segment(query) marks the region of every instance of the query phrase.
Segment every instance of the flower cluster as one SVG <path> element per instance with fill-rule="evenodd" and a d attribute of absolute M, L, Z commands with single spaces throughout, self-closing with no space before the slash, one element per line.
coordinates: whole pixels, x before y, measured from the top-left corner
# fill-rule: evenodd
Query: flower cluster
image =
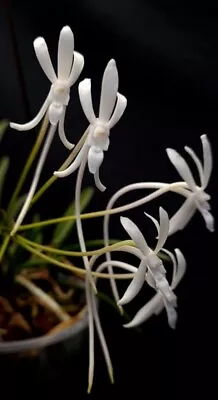
<path fill-rule="evenodd" d="M 191 171 L 185 159 L 174 149 L 167 149 L 167 155 L 181 177 L 183 181 L 171 183 L 140 182 L 122 188 L 113 196 L 104 212 L 104 237 L 106 261 L 99 263 L 98 253 L 90 259 L 86 254 L 86 246 L 81 221 L 80 198 L 82 182 L 86 164 L 90 173 L 94 175 L 94 180 L 97 188 L 101 191 L 105 190 L 105 186 L 100 182 L 99 171 L 104 158 L 104 153 L 109 149 L 111 129 L 117 124 L 126 109 L 127 101 L 125 97 L 118 92 L 119 79 L 115 60 L 111 59 L 106 67 L 103 75 L 98 116 L 94 113 L 91 92 L 91 80 L 86 78 L 78 84 L 78 92 L 81 105 L 88 122 L 88 127 L 83 141 L 79 144 L 76 152 L 72 151 L 72 156 L 69 163 L 63 169 L 54 172 L 55 177 L 63 178 L 78 170 L 75 191 L 75 210 L 78 238 L 86 271 L 86 293 L 89 321 L 90 349 L 89 390 L 91 389 L 94 371 L 94 324 L 96 327 L 110 376 L 113 381 L 112 365 L 97 310 L 95 293 L 97 284 L 97 280 L 93 276 L 93 268 L 99 275 L 105 268 L 111 281 L 112 289 L 115 300 L 120 309 L 126 304 L 132 301 L 146 283 L 155 291 L 154 297 L 140 309 L 132 320 L 125 327 L 130 328 L 141 324 L 153 315 L 158 315 L 165 307 L 169 326 L 175 329 L 177 318 L 177 298 L 174 292 L 186 269 L 186 262 L 183 254 L 177 247 L 173 253 L 164 247 L 167 238 L 178 231 L 183 230 L 197 210 L 201 213 L 209 230 L 214 231 L 214 223 L 209 204 L 210 196 L 205 192 L 211 175 L 212 167 L 212 156 L 210 144 L 206 135 L 201 136 L 203 151 L 203 164 L 191 148 L 186 146 L 185 150 L 195 163 L 200 177 L 200 187 L 196 184 Z M 56 74 L 51 61 L 45 40 L 41 37 L 34 40 L 34 49 L 40 65 L 51 84 L 48 95 L 39 112 L 33 120 L 23 125 L 11 123 L 11 127 L 18 130 L 26 130 L 34 128 L 46 114 L 50 124 L 49 131 L 37 165 L 29 193 L 11 232 L 12 236 L 17 232 L 28 210 L 37 187 L 44 163 L 57 127 L 61 141 L 66 148 L 70 150 L 75 146 L 66 138 L 64 127 L 66 109 L 69 105 L 71 87 L 78 80 L 84 65 L 84 59 L 82 55 L 74 50 L 74 37 L 70 28 L 66 26 L 60 32 L 58 51 L 58 65 Z M 167 192 L 176 193 L 186 198 L 184 203 L 170 219 L 166 210 L 160 207 L 159 212 L 159 222 L 149 214 L 144 213 L 155 225 L 158 237 L 155 249 L 150 248 L 141 231 L 133 221 L 126 217 L 122 216 L 120 222 L 130 239 L 127 245 L 121 245 L 113 249 L 109 246 L 109 220 L 110 214 L 123 213 L 160 196 Z M 154 190 L 151 194 L 134 202 L 117 208 L 112 207 L 119 198 L 131 190 L 146 189 Z M 120 268 L 131 273 L 131 281 L 122 297 L 119 296 L 114 268 Z M 132 253 L 140 261 L 138 267 L 111 257 L 118 252 Z M 162 258 L 164 252 L 172 262 L 172 278 L 168 281 L 166 271 Z"/>
<path fill-rule="evenodd" d="M 36 189 L 47 154 L 58 124 L 59 135 L 62 142 L 67 149 L 71 150 L 75 146 L 68 141 L 65 134 L 64 125 L 66 109 L 70 99 L 70 89 L 79 77 L 84 65 L 84 57 L 79 53 L 74 50 L 74 36 L 72 31 L 69 26 L 65 26 L 60 33 L 58 48 L 58 71 L 56 75 L 53 67 L 45 40 L 41 37 L 34 40 L 34 48 L 39 63 L 45 74 L 51 83 L 51 87 L 47 97 L 36 117 L 31 121 L 25 124 L 10 123 L 11 128 L 19 130 L 29 130 L 35 127 L 41 121 L 47 110 L 50 123 L 52 128 L 49 133 L 40 157 L 34 178 L 28 195 L 14 227 L 12 235 L 16 233 L 26 214 Z M 122 116 L 127 104 L 126 98 L 118 92 L 118 73 L 115 61 L 112 58 L 106 66 L 103 77 L 99 113 L 99 117 L 95 116 L 93 109 L 91 94 L 91 80 L 86 78 L 79 85 L 79 97 L 84 112 L 90 124 L 88 130 L 88 135 L 85 142 L 76 158 L 66 170 L 59 172 L 54 172 L 55 176 L 62 177 L 67 176 L 76 170 L 81 164 L 83 159 L 87 157 L 89 170 L 94 176 L 96 185 L 101 191 L 106 190 L 99 179 L 99 169 L 104 157 L 104 152 L 108 150 L 109 144 L 110 129 L 117 123 Z"/>

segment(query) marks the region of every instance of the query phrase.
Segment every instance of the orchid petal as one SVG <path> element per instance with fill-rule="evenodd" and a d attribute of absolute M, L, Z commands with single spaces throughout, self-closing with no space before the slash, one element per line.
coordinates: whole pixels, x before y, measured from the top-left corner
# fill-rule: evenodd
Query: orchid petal
<path fill-rule="evenodd" d="M 33 46 L 34 45 L 35 52 L 40 65 L 46 75 L 51 82 L 52 83 L 54 83 L 57 79 L 49 54 L 47 45 L 43 37 L 39 37 L 34 40 Z"/>
<path fill-rule="evenodd" d="M 135 223 L 128 218 L 124 217 L 121 217 L 120 219 L 121 223 L 124 228 L 136 245 L 139 248 L 143 255 L 147 256 L 150 254 L 150 250 L 141 232 Z"/>
<path fill-rule="evenodd" d="M 213 163 L 212 152 L 210 143 L 206 135 L 205 134 L 201 136 L 201 138 L 203 149 L 204 168 L 204 189 L 207 186 L 211 175 Z"/>
<path fill-rule="evenodd" d="M 89 172 L 93 174 L 95 174 L 100 167 L 103 161 L 104 155 L 103 151 L 101 150 L 95 149 L 97 148 L 90 147 L 88 155 L 88 164 Z"/>
<path fill-rule="evenodd" d="M 168 323 L 171 328 L 174 329 L 176 328 L 176 324 L 178 316 L 174 306 L 172 305 L 170 301 L 166 300 L 163 296 L 163 300 L 165 308 L 167 313 Z"/>
<path fill-rule="evenodd" d="M 133 328 L 141 324 L 150 318 L 154 313 L 162 311 L 164 307 L 164 305 L 161 294 L 159 292 L 138 311 L 133 319 L 128 323 L 123 326 L 126 328 Z"/>
<path fill-rule="evenodd" d="M 92 101 L 91 92 L 91 80 L 89 79 L 85 79 L 79 84 L 78 88 L 80 101 L 85 115 L 86 115 L 86 117 L 90 123 L 90 124 L 94 124 L 96 119 L 96 117 L 94 113 Z"/>
<path fill-rule="evenodd" d="M 162 312 L 164 308 L 164 304 L 162 300 L 162 303 L 159 304 L 155 310 L 154 315 L 157 316 Z"/>
<path fill-rule="evenodd" d="M 63 27 L 60 33 L 59 39 L 58 50 L 58 79 L 65 81 L 69 78 L 70 73 L 73 61 L 74 43 L 74 36 L 72 31 L 70 27 L 68 26 L 64 26 L 66 27 Z"/>
<path fill-rule="evenodd" d="M 10 125 L 11 128 L 20 131 L 24 131 L 32 129 L 39 123 L 44 116 L 49 105 L 50 101 L 50 91 L 48 95 L 45 100 L 45 101 L 42 106 L 35 118 L 27 123 L 23 124 L 19 124 L 11 122 Z"/>
<path fill-rule="evenodd" d="M 167 239 L 169 232 L 169 218 L 167 213 L 161 206 L 159 210 L 160 221 L 160 225 L 159 236 L 158 241 L 156 247 L 154 251 L 156 254 L 160 251 Z"/>
<path fill-rule="evenodd" d="M 146 281 L 149 286 L 155 289 L 156 289 L 156 283 L 153 275 L 149 269 L 146 274 Z"/>
<path fill-rule="evenodd" d="M 103 192 L 107 189 L 106 188 L 102 183 L 99 176 L 99 169 L 95 172 L 94 176 L 95 184 L 98 189 L 102 192 Z"/>
<path fill-rule="evenodd" d="M 149 214 L 145 212 L 144 213 L 154 224 L 156 228 L 157 232 L 158 236 L 159 234 L 160 227 L 159 223 L 154 217 Z"/>
<path fill-rule="evenodd" d="M 169 231 L 169 236 L 173 234 L 179 230 L 182 230 L 188 223 L 190 221 L 196 210 L 196 206 L 194 201 L 192 195 L 190 195 L 179 209 L 173 216 L 170 220 Z"/>
<path fill-rule="evenodd" d="M 65 147 L 71 151 L 74 146 L 74 144 L 73 144 L 67 140 L 65 133 L 64 126 L 65 117 L 66 109 L 66 105 L 63 110 L 61 118 L 60 118 L 58 130 L 59 130 L 59 135 L 60 139 Z"/>
<path fill-rule="evenodd" d="M 76 168 L 77 170 L 83 160 L 83 158 L 87 156 L 88 147 L 87 146 L 85 142 L 84 144 L 80 151 L 75 159 L 69 167 L 62 171 L 56 171 L 55 170 L 54 175 L 60 178 L 62 178 L 66 177 L 72 173 L 75 172 Z"/>
<path fill-rule="evenodd" d="M 176 258 L 173 253 L 164 248 L 162 248 L 162 252 L 166 253 L 170 258 L 172 262 L 173 266 L 172 282 L 171 285 L 173 289 L 174 287 L 173 288 L 173 283 L 175 280 L 177 275 L 178 269 L 178 267 Z"/>
<path fill-rule="evenodd" d="M 186 271 L 186 261 L 184 256 L 180 250 L 180 249 L 176 248 L 175 251 L 177 259 L 177 272 L 174 278 L 173 277 L 172 286 L 173 289 L 176 288 L 179 283 L 183 277 Z"/>
<path fill-rule="evenodd" d="M 163 276 L 156 281 L 156 286 L 159 291 L 160 289 L 160 291 L 165 299 L 174 307 L 176 307 L 177 303 L 177 298 L 175 294 L 173 292 L 165 276 Z"/>
<path fill-rule="evenodd" d="M 171 287 L 173 289 L 175 289 L 183 277 L 186 270 L 186 261 L 184 256 L 180 250 L 181 249 L 176 248 L 175 250 L 176 258 L 173 253 L 164 248 L 162 248 L 162 251 L 166 253 L 171 259 L 173 264 L 173 271 Z"/>
<path fill-rule="evenodd" d="M 203 187 L 204 185 L 204 173 L 202 164 L 200 160 L 193 150 L 190 147 L 186 146 L 185 145 L 185 150 L 191 157 L 196 165 L 197 168 L 199 173 L 201 186 Z"/>
<path fill-rule="evenodd" d="M 140 264 L 137 271 L 134 276 L 134 277 L 123 296 L 119 301 L 118 303 L 119 305 L 123 305 L 129 303 L 138 293 L 142 287 L 144 283 L 145 279 L 146 269 L 146 261 L 147 260 L 143 259 Z"/>
<path fill-rule="evenodd" d="M 127 105 L 127 101 L 126 97 L 122 95 L 119 93 L 117 93 L 117 101 L 115 109 L 109 121 L 109 129 L 110 129 L 119 121 L 123 114 Z"/>
<path fill-rule="evenodd" d="M 196 191 L 196 185 L 193 176 L 189 167 L 187 163 L 184 159 L 176 150 L 169 148 L 167 149 L 166 150 L 167 154 L 171 162 L 174 166 L 179 174 L 184 180 L 188 185 L 190 189 L 194 192 Z"/>
<path fill-rule="evenodd" d="M 204 218 L 207 229 L 211 232 L 214 232 L 214 218 L 213 216 L 204 205 L 200 206 L 201 205 L 198 205 L 198 209 L 203 217 Z"/>
<path fill-rule="evenodd" d="M 80 75 L 83 69 L 84 65 L 84 59 L 83 55 L 78 52 L 74 51 L 74 56 L 73 63 L 69 78 L 67 82 L 67 83 L 69 86 L 70 87 L 76 82 Z"/>
<path fill-rule="evenodd" d="M 116 66 L 115 60 L 111 59 L 113 60 L 110 60 L 105 69 L 102 81 L 101 93 L 100 102 L 99 115 L 99 119 L 103 121 L 104 122 L 108 122 L 110 118 L 114 108 L 116 100 L 118 88 L 118 72 Z"/>

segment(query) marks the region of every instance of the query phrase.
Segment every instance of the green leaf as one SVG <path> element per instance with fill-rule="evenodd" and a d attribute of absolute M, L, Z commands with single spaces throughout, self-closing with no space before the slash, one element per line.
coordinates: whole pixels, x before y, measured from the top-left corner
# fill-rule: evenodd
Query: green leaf
<path fill-rule="evenodd" d="M 71 220 L 73 221 L 68 221 L 64 223 L 57 224 L 56 228 L 55 228 L 53 233 L 52 244 L 57 247 L 61 246 L 66 239 L 72 229 L 74 224 L 75 224 L 75 220 Z M 80 206 L 81 212 L 87 207 L 90 202 L 92 198 L 94 193 L 94 189 L 90 187 L 84 189 L 81 193 Z M 70 216 L 75 214 L 75 204 L 71 203 L 68 207 L 64 214 L 64 216 Z"/>
<path fill-rule="evenodd" d="M 42 231 L 38 231 L 40 232 L 36 232 L 38 233 L 36 234 L 34 242 L 40 244 L 44 243 L 43 242 L 43 232 Z"/>
<path fill-rule="evenodd" d="M 14 257 L 17 250 L 19 246 L 16 242 L 12 242 L 8 248 L 8 253 L 11 258 Z"/>
<path fill-rule="evenodd" d="M 43 241 L 43 234 L 41 230 L 41 229 L 40 225 L 39 227 L 32 228 L 28 233 L 27 235 L 28 239 L 34 242 L 41 244 Z M 37 213 L 33 215 L 32 222 L 35 223 L 36 223 L 40 221 L 40 215 Z"/>
<path fill-rule="evenodd" d="M 14 203 L 12 208 L 11 209 L 10 214 L 8 216 L 9 219 L 15 219 L 15 218 L 23 205 L 26 197 L 26 194 L 24 194 L 17 198 L 16 202 Z"/>
<path fill-rule="evenodd" d="M 44 261 L 37 259 L 31 259 L 27 261 L 19 264 L 16 268 L 16 273 L 20 273 L 22 270 L 35 267 L 37 266 L 38 267 L 37 270 L 44 269 L 45 267 L 45 265 L 49 265 L 49 262 L 42 260 Z"/>
<path fill-rule="evenodd" d="M 0 123 L 0 141 L 1 141 L 6 130 L 8 126 L 8 121 L 6 120 L 1 120 Z"/>
<path fill-rule="evenodd" d="M 10 161 L 9 157 L 3 157 L 0 161 L 0 204 L 2 199 L 2 194 L 5 181 L 5 180 L 7 173 L 9 167 Z"/>
<path fill-rule="evenodd" d="M 39 256 L 32 254 L 31 254 L 26 262 L 22 260 L 18 262 L 15 268 L 17 273 L 19 273 L 17 271 L 21 271 L 24 268 L 33 267 L 31 266 L 39 265 L 43 265 L 46 263 L 37 257 Z M 36 243 L 42 244 L 43 242 L 43 232 L 41 231 L 41 227 L 35 227 L 27 232 L 27 238 L 32 241 Z M 32 222 L 39 222 L 40 220 L 40 216 L 39 214 L 35 214 L 32 219 Z M 15 259 L 16 261 L 16 253 L 13 254 Z M 21 250 L 20 247 L 19 250 Z"/>

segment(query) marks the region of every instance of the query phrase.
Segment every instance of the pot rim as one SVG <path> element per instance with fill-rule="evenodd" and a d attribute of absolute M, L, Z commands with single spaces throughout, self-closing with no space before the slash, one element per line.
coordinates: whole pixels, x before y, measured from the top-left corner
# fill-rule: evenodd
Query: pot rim
<path fill-rule="evenodd" d="M 18 340 L 9 342 L 0 342 L 0 354 L 10 354 L 25 351 L 36 349 L 42 349 L 51 345 L 53 345 L 66 340 L 73 337 L 77 335 L 82 331 L 88 326 L 88 316 L 87 309 L 83 316 L 74 324 L 64 329 L 63 331 L 49 335 L 45 335 L 41 337 L 34 338 L 22 340 Z"/>

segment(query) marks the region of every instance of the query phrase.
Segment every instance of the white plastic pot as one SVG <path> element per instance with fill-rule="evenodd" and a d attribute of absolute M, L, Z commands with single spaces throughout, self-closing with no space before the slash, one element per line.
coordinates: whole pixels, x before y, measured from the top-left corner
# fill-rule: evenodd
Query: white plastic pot
<path fill-rule="evenodd" d="M 24 378 L 26 384 L 36 388 L 42 385 L 51 385 L 64 379 L 66 373 L 74 376 L 78 384 L 81 375 L 83 374 L 79 368 L 83 368 L 80 360 L 83 353 L 83 347 L 88 329 L 87 311 L 78 322 L 71 326 L 56 334 L 32 339 L 7 342 L 0 342 L 0 365 L 1 385 L 5 384 L 8 391 L 8 375 L 16 388 L 20 385 L 23 387 L 22 383 Z"/>

